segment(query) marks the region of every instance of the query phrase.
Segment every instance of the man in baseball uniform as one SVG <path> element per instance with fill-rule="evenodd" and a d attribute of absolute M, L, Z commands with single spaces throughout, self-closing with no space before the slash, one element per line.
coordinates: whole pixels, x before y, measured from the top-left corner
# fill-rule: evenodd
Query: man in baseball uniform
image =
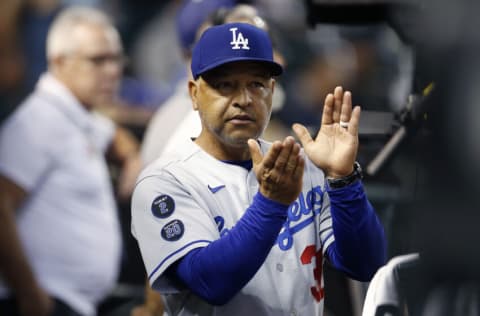
<path fill-rule="evenodd" d="M 359 165 L 355 161 L 358 145 L 359 106 L 352 109 L 350 92 L 338 87 L 326 97 L 321 127 L 316 138 L 312 139 L 305 127 L 295 123 L 293 129 L 304 149 L 291 136 L 270 144 L 260 138 L 270 118 L 275 78 L 283 72 L 282 67 L 273 61 L 271 44 L 267 33 L 250 24 L 232 23 L 211 27 L 205 31 L 193 50 L 191 69 L 193 77 L 188 86 L 194 109 L 199 111 L 203 130 L 195 140 L 187 139 L 175 151 L 164 154 L 145 169 L 139 178 L 132 198 L 132 232 L 138 241 L 151 286 L 164 294 L 166 312 L 173 315 L 322 315 L 324 299 L 322 268 L 326 260 L 352 278 L 367 282 L 385 261 L 385 239 L 383 229 L 364 192 Z"/>

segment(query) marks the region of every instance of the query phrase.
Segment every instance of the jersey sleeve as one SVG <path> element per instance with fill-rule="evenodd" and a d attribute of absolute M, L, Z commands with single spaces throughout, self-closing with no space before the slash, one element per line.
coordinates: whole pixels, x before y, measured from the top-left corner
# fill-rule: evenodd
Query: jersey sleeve
<path fill-rule="evenodd" d="M 306 175 L 304 178 L 304 182 L 309 183 L 311 187 L 316 188 L 316 192 L 321 195 L 321 205 L 320 215 L 316 217 L 316 223 L 318 231 L 318 236 L 319 245 L 316 247 L 321 247 L 323 255 L 325 255 L 329 246 L 336 240 L 333 232 L 331 210 L 331 204 L 329 196 L 326 190 L 326 183 L 325 176 L 322 170 L 316 167 L 307 156 L 305 167 Z"/>
<path fill-rule="evenodd" d="M 146 269 L 150 284 L 156 289 L 164 293 L 174 293 L 179 290 L 162 275 L 170 265 L 184 256 L 193 249 L 207 246 L 211 242 L 219 238 L 219 233 L 214 220 L 207 209 L 201 205 L 195 197 L 195 192 L 188 192 L 188 185 L 184 185 L 167 171 L 163 171 L 155 176 L 149 176 L 138 182 L 132 197 L 132 233 L 137 240 Z"/>
<path fill-rule="evenodd" d="M 319 231 L 320 239 L 322 247 L 322 251 L 324 255 L 329 247 L 335 240 L 332 224 L 332 219 L 330 205 L 330 199 L 327 193 L 325 191 L 323 194 L 323 208 L 321 213 L 319 217 Z"/>

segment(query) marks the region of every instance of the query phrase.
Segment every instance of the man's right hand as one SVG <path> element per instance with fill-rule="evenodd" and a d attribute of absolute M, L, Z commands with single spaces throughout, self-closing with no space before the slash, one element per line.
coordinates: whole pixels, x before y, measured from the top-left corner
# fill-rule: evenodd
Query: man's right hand
<path fill-rule="evenodd" d="M 277 202 L 288 205 L 296 200 L 302 189 L 302 184 L 305 161 L 300 152 L 300 145 L 296 143 L 293 137 L 289 136 L 282 142 L 278 141 L 274 142 L 264 157 L 256 140 L 250 139 L 248 143 L 253 163 L 253 167 L 259 183 L 259 190 L 265 197 Z"/>

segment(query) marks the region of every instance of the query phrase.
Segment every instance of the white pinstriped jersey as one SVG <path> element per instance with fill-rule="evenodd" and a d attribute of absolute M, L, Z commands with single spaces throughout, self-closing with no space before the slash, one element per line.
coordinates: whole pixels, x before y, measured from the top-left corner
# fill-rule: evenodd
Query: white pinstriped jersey
<path fill-rule="evenodd" d="M 322 315 L 324 302 L 322 265 L 324 252 L 334 239 L 330 213 L 330 203 L 325 188 L 324 174 L 307 159 L 303 181 L 303 189 L 299 197 L 288 209 L 288 216 L 273 247 L 262 266 L 244 288 L 224 306 L 211 306 L 187 290 L 174 286 L 163 274 L 168 267 L 194 248 L 203 247 L 227 233 L 244 214 L 258 190 L 258 184 L 253 169 L 249 171 L 242 167 L 217 160 L 205 152 L 189 139 L 177 152 L 165 154 L 144 170 L 140 176 L 132 198 L 132 232 L 138 241 L 150 282 L 154 288 L 164 294 L 166 308 L 171 315 L 272 315 Z M 266 152 L 270 144 L 261 141 L 262 152 Z"/>

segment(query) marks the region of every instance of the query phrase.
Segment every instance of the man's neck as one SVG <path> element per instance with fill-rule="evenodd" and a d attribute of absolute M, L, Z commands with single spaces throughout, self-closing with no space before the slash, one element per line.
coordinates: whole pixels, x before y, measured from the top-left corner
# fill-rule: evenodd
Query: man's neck
<path fill-rule="evenodd" d="M 205 151 L 214 157 L 219 160 L 226 161 L 243 161 L 251 159 L 250 151 L 246 142 L 244 145 L 235 146 L 222 143 L 217 141 L 212 141 L 200 136 L 194 142 Z"/>

